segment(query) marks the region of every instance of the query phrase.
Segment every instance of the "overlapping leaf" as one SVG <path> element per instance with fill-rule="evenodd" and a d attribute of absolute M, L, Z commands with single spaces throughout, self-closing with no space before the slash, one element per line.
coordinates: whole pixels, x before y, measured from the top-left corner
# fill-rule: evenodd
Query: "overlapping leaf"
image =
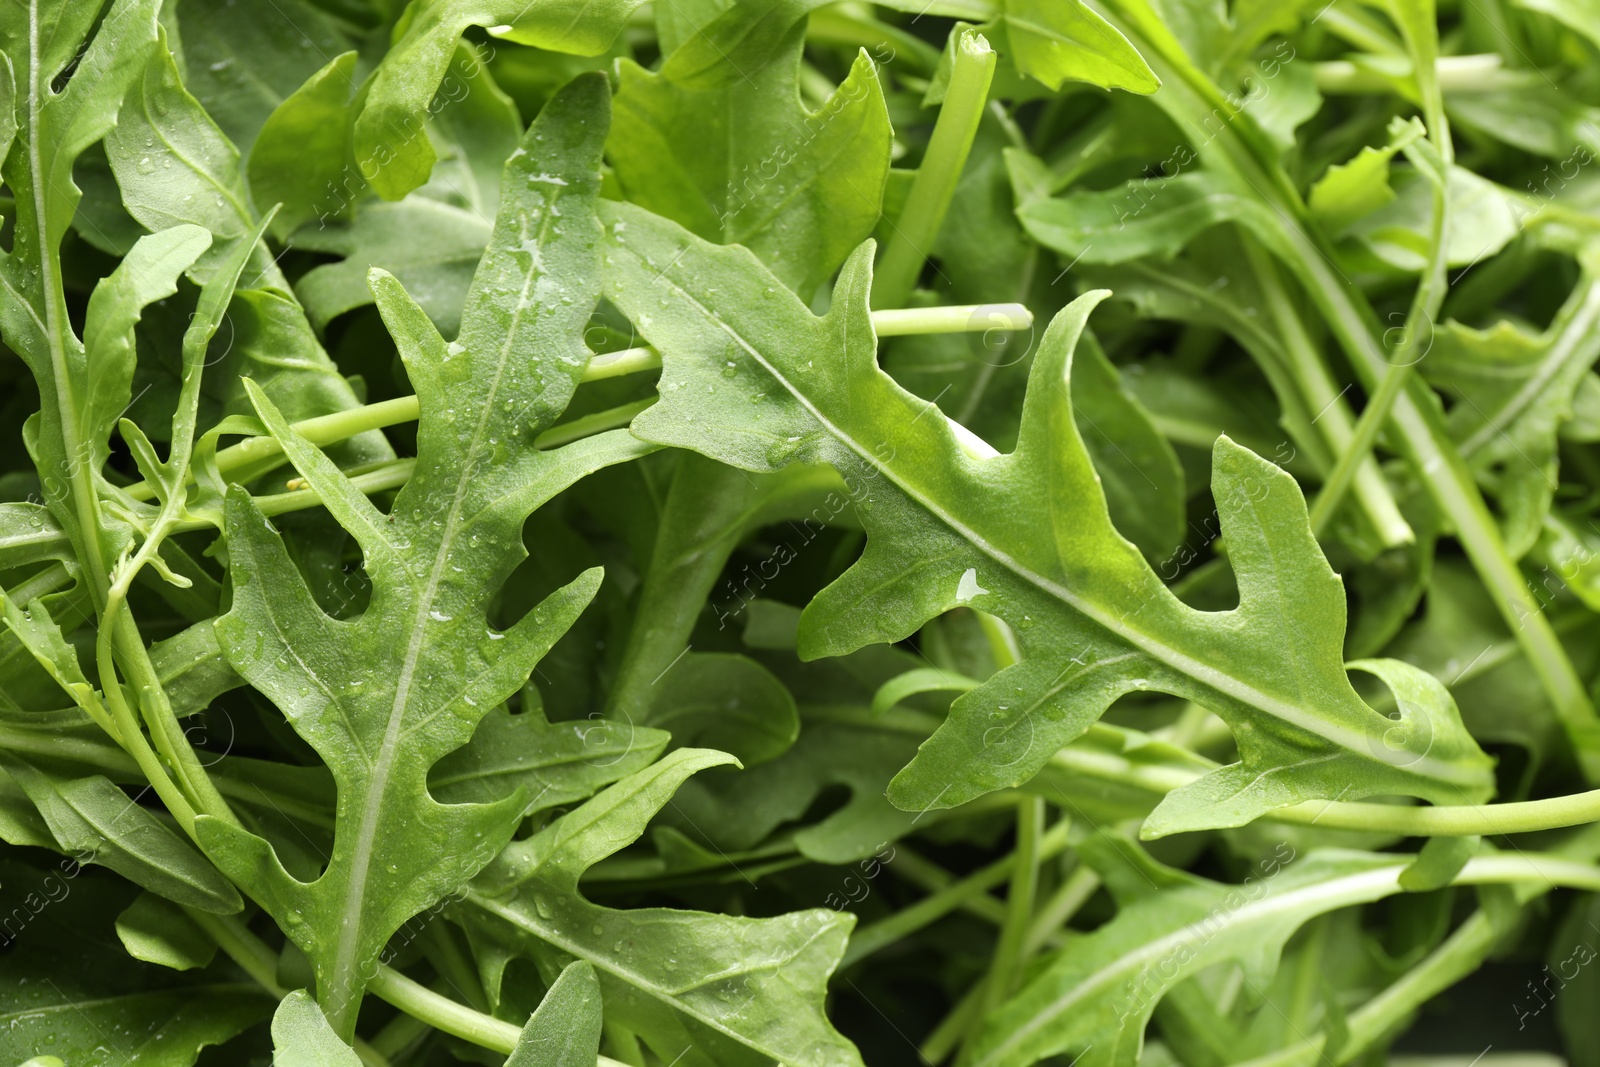
<path fill-rule="evenodd" d="M 1401 727 L 1359 700 L 1341 663 L 1345 610 L 1343 590 L 1311 536 L 1302 497 L 1292 477 L 1223 438 L 1214 453 L 1213 489 L 1241 595 L 1240 608 L 1220 614 L 1193 610 L 1173 595 L 1109 520 L 1103 493 L 1074 424 L 1067 384 L 1073 345 L 1099 295 L 1081 299 L 1052 322 L 1034 364 L 1018 448 L 1006 457 L 956 435 L 935 408 L 904 393 L 878 369 L 865 298 L 869 250 L 858 251 L 842 273 L 829 314 L 819 319 L 782 291 L 746 252 L 709 246 L 675 226 L 624 205 L 605 209 L 610 229 L 607 293 L 666 355 L 660 403 L 635 420 L 635 432 L 757 472 L 798 461 L 827 461 L 864 490 L 858 508 L 870 537 L 863 559 L 811 603 L 802 623 L 801 651 L 806 656 L 837 655 L 872 642 L 902 640 L 941 611 L 966 604 L 1003 617 L 1016 632 L 1025 659 L 957 702 L 948 721 L 891 786 L 891 799 L 910 810 L 949 806 L 1026 779 L 1124 693 L 1153 689 L 1191 698 L 1220 714 L 1234 729 L 1242 760 L 1168 796 L 1145 832 L 1241 824 L 1272 808 L 1311 798 L 1401 793 L 1447 802 L 1484 797 L 1492 786 L 1487 763 L 1446 698 L 1407 710 Z"/>
<path fill-rule="evenodd" d="M 854 1047 L 831 1026 L 821 1009 L 827 981 L 842 955 L 854 917 L 818 909 L 759 919 L 658 908 L 618 910 L 591 903 L 579 892 L 579 879 L 590 866 L 637 839 L 684 779 L 696 771 L 733 762 L 725 753 L 682 749 L 611 787 L 527 841 L 511 845 L 468 893 L 469 919 L 495 941 L 522 945 L 563 967 L 571 958 L 589 962 L 599 977 L 607 1015 L 639 1034 L 662 1059 L 692 1065 L 758 1062 L 762 1057 L 798 1067 L 829 1067 L 861 1063 Z"/>
<path fill-rule="evenodd" d="M 503 633 L 488 626 L 487 611 L 498 588 L 525 554 L 519 532 L 530 511 L 590 470 L 639 455 L 644 448 L 615 432 L 545 453 L 532 440 L 564 410 L 587 359 L 580 332 L 593 304 L 598 229 L 592 213 L 606 116 L 603 80 L 581 79 L 550 104 L 507 166 L 496 236 L 474 283 L 474 299 L 458 339 L 447 344 L 392 278 L 375 273 L 372 284 L 422 402 L 416 473 L 385 516 L 319 451 L 299 437 L 257 389 L 258 411 L 299 471 L 361 545 L 373 586 L 369 608 L 355 620 L 335 623 L 311 598 L 278 538 L 246 495 L 235 489 L 227 506 L 234 607 L 216 626 L 226 652 L 238 672 L 273 700 L 331 768 L 340 793 L 334 849 L 320 878 L 306 883 L 289 876 L 264 840 L 203 819 L 200 838 L 223 868 L 249 887 L 313 961 L 319 1002 L 347 1038 L 372 964 L 393 930 L 482 868 L 508 840 L 530 798 L 519 792 L 489 804 L 442 805 L 427 792 L 427 772 L 439 758 L 465 744 L 485 712 L 511 695 L 593 595 L 600 575 L 586 572 Z"/>

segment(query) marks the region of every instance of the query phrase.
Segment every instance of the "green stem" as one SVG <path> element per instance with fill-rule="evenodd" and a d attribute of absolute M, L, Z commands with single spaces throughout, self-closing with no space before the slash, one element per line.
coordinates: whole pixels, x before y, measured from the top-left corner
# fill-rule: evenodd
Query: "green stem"
<path fill-rule="evenodd" d="M 1324 485 L 1339 477 L 1348 486 L 1353 479 L 1358 502 L 1378 534 L 1380 543 L 1389 548 L 1413 542 L 1414 534 L 1402 514 L 1369 448 L 1353 452 L 1358 430 L 1352 428 L 1352 418 L 1342 393 L 1336 390 L 1324 362 L 1289 297 L 1276 265 L 1247 237 L 1243 242 L 1281 337 L 1285 367 L 1311 411 L 1310 427 L 1314 427 L 1336 461 Z"/>
<path fill-rule="evenodd" d="M 890 864 L 897 872 L 926 887 L 931 882 L 941 882 L 928 897 L 888 917 L 858 929 L 851 937 L 841 968 L 857 961 L 923 928 L 954 911 L 984 898 L 994 907 L 985 910 L 984 917 L 1004 923 L 1006 914 L 997 901 L 986 897 L 987 893 L 1010 877 L 1019 856 L 1014 852 L 958 880 L 949 880 L 949 876 L 905 847 L 897 847 L 897 856 Z M 1067 824 L 1063 820 L 1037 839 L 1035 855 L 1039 862 L 1058 854 L 1067 847 Z"/>
<path fill-rule="evenodd" d="M 381 966 L 367 989 L 391 1005 L 436 1029 L 495 1052 L 509 1054 L 515 1047 L 522 1030 L 513 1024 L 476 1011 L 439 994 L 387 966 Z M 597 1067 L 627 1067 L 617 1061 L 602 1055 L 597 1058 Z"/>
<path fill-rule="evenodd" d="M 1016 987 L 1018 968 L 1023 959 L 1023 945 L 1029 930 L 1037 895 L 1041 857 L 1039 847 L 1045 816 L 1044 800 L 1037 797 L 1027 797 L 1017 805 L 1016 847 L 1006 902 L 1006 913 L 989 969 L 984 1001 L 986 1013 L 998 1007 Z"/>
<path fill-rule="evenodd" d="M 184 906 L 184 911 L 229 957 L 270 994 L 280 1000 L 290 992 L 277 982 L 277 953 L 250 932 L 247 926 L 237 917 L 215 915 Z M 367 1067 L 388 1067 L 387 1055 L 357 1038 L 354 1044 L 355 1051 Z"/>
<path fill-rule="evenodd" d="M 1342 500 L 1360 466 L 1371 462 L 1372 450 L 1380 429 L 1390 421 L 1394 408 L 1406 385 L 1413 365 L 1425 356 L 1424 333 L 1431 340 L 1432 324 L 1444 299 L 1446 288 L 1447 245 L 1446 240 L 1447 200 L 1444 175 L 1440 174 L 1432 190 L 1432 218 L 1430 230 L 1430 263 L 1419 284 L 1406 322 L 1405 334 L 1395 359 L 1385 370 L 1374 393 L 1360 416 L 1351 439 L 1342 450 L 1310 510 L 1310 521 L 1313 533 L 1320 537 Z"/>
<path fill-rule="evenodd" d="M 1020 304 L 943 306 L 872 314 L 873 326 L 880 336 L 1019 330 L 1030 327 L 1032 314 Z M 421 408 L 417 396 L 407 395 L 296 422 L 291 427 L 306 440 L 320 448 L 374 430 L 417 420 Z M 281 447 L 273 437 L 253 437 L 216 453 L 217 472 L 224 477 L 253 467 L 252 477 L 280 463 Z M 661 356 L 654 348 L 640 347 L 592 357 L 581 379 L 584 384 L 661 368 Z M 146 482 L 139 482 L 123 490 L 135 501 L 155 500 L 155 488 Z M 539 447 L 550 448 L 566 442 L 558 435 L 565 427 L 556 425 L 539 438 Z M 564 425 L 568 429 L 585 420 L 579 419 Z M 611 410 L 618 415 L 626 406 Z M 598 414 L 583 419 L 600 419 Z"/>
<path fill-rule="evenodd" d="M 1023 940 L 1022 955 L 1025 961 L 1044 948 L 1088 901 L 1101 886 L 1100 877 L 1090 868 L 1080 865 L 1067 877 L 1047 901 L 1040 906 Z"/>
<path fill-rule="evenodd" d="M 1502 835 L 1529 833 L 1600 822 L 1600 789 L 1555 798 L 1481 805 L 1416 806 L 1412 807 L 1358 802 L 1308 801 L 1269 813 L 1271 820 L 1336 829 L 1353 829 L 1368 832 L 1397 834 L 1410 837 L 1443 836 Z"/>
<path fill-rule="evenodd" d="M 160 759 L 145 738 L 142 727 L 127 702 L 116 670 L 112 639 L 117 620 L 114 613 L 103 621 L 96 639 L 96 655 L 105 703 L 116 729 L 115 738 L 134 759 L 148 782 L 187 835 L 194 838 L 194 822 L 196 814 L 184 791 L 174 783 Z"/>
<path fill-rule="evenodd" d="M 1509 87 L 1518 83 L 1515 76 L 1504 69 L 1502 58 L 1496 54 L 1474 54 L 1470 55 L 1439 57 L 1435 67 L 1438 86 L 1442 92 L 1481 92 L 1501 86 Z M 1313 76 L 1318 89 L 1325 94 L 1387 94 L 1395 91 L 1395 79 L 1374 68 L 1343 60 L 1313 63 Z"/>
<path fill-rule="evenodd" d="M 967 30 L 958 41 L 948 87 L 935 127 L 902 211 L 891 225 L 891 233 L 874 276 L 871 303 L 875 307 L 899 308 L 906 303 L 930 249 L 939 232 L 978 129 L 987 100 L 997 58 L 983 35 Z"/>
<path fill-rule="evenodd" d="M 277 955 L 250 932 L 243 922 L 233 916 L 220 916 L 184 906 L 184 911 L 234 962 L 267 991 L 280 1000 L 291 991 L 277 983 Z"/>
<path fill-rule="evenodd" d="M 1025 330 L 1033 323 L 1033 316 L 1025 306 L 1019 303 L 997 303 L 981 305 L 963 305 L 922 308 L 900 308 L 875 311 L 871 317 L 875 332 L 881 338 L 895 336 Z"/>

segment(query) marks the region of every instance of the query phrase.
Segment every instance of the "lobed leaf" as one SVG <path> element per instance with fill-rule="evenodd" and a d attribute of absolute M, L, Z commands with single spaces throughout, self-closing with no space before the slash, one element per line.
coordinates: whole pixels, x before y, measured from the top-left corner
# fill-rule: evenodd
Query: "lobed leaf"
<path fill-rule="evenodd" d="M 1016 630 L 1024 660 L 957 701 L 948 720 L 891 785 L 890 798 L 908 811 L 951 806 L 1026 780 L 1124 693 L 1151 689 L 1183 696 L 1213 710 L 1233 727 L 1242 760 L 1169 795 L 1145 827 L 1148 834 L 1248 822 L 1266 810 L 1312 798 L 1401 793 L 1446 802 L 1485 796 L 1492 787 L 1488 762 L 1449 708 L 1416 710 L 1400 729 L 1357 697 L 1342 664 L 1344 591 L 1311 536 L 1302 497 L 1291 476 L 1223 438 L 1214 451 L 1213 487 L 1242 599 L 1234 612 L 1199 612 L 1181 602 L 1111 524 L 1102 491 L 1073 420 L 1068 382 L 1073 345 L 1100 293 L 1081 299 L 1054 320 L 1035 360 L 1017 449 L 994 458 L 955 435 L 935 408 L 906 394 L 878 369 L 866 300 L 866 251 L 858 252 L 842 273 L 829 314 L 819 319 L 767 281 L 770 276 L 742 250 L 715 248 L 632 207 L 606 205 L 607 222 L 626 224 L 608 245 L 608 294 L 665 354 L 661 402 L 634 421 L 635 433 L 759 472 L 797 461 L 832 463 L 851 486 L 869 538 L 863 558 L 812 602 L 802 620 L 801 651 L 806 656 L 839 655 L 871 642 L 902 640 L 939 612 L 965 604 L 999 615 Z"/>

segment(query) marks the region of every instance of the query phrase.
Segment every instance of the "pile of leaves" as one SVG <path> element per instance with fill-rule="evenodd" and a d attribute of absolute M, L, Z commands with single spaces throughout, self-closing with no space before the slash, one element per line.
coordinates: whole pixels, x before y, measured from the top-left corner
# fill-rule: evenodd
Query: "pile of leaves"
<path fill-rule="evenodd" d="M 1599 1065 L 1600 717 L 1600 10 L 1571 0 L 482 0 L 11 0 L 0 13 L 0 1067 L 240 1065 L 606 1067 L 1159 1065 L 1461 1063 L 1526 1051 Z"/>

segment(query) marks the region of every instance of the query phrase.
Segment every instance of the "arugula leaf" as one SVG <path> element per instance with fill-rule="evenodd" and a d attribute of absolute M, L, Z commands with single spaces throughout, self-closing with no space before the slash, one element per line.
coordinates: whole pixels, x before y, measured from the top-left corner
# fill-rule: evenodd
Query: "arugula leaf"
<path fill-rule="evenodd" d="M 110 1067 L 134 1056 L 158 1067 L 189 1067 L 202 1048 L 223 1043 L 271 1013 L 273 1000 L 251 985 L 213 969 L 188 978 L 158 966 L 134 962 L 123 955 L 111 930 L 113 919 L 132 897 L 126 886 L 78 872 L 70 860 L 42 869 L 8 855 L 0 869 L 0 913 L 7 917 L 4 939 L 9 949 L 0 982 L 7 1025 L 0 1029 L 0 1057 L 17 1064 L 45 1049 L 73 1064 Z"/>
<path fill-rule="evenodd" d="M 422 126 L 423 116 L 441 83 L 462 33 L 470 26 L 485 26 L 493 36 L 513 42 L 583 55 L 603 54 L 641 0 L 560 0 L 532 5 L 520 0 L 422 0 L 409 7 L 396 29 L 395 42 L 361 90 L 353 127 L 352 149 L 357 166 L 368 179 L 373 190 L 386 199 L 396 200 L 426 181 L 436 157 Z"/>
<path fill-rule="evenodd" d="M 986 1021 L 970 1052 L 973 1065 L 1023 1065 L 1061 1051 L 1080 1050 L 1091 1064 L 1136 1063 L 1145 1025 L 1159 1000 L 1178 982 L 1220 959 L 1235 959 L 1244 969 L 1246 982 L 1259 983 L 1270 977 L 1286 940 L 1308 919 L 1332 910 L 1399 892 L 1402 865 L 1383 855 L 1348 852 L 1314 853 L 1296 861 L 1293 847 L 1264 861 L 1245 886 L 1219 885 L 1173 871 L 1160 871 L 1146 859 L 1141 874 L 1163 879 L 1159 888 L 1125 904 L 1114 920 L 1047 961 L 1017 994 Z M 1085 852 L 1108 866 L 1130 864 L 1113 843 L 1107 842 Z M 1123 893 L 1131 892 L 1134 878 L 1125 877 Z"/>
<path fill-rule="evenodd" d="M 862 286 L 869 283 L 865 252 L 858 252 L 842 274 L 829 315 L 819 320 L 792 299 L 766 293 L 768 274 L 745 252 L 717 249 L 632 208 L 606 206 L 607 221 L 626 227 L 609 245 L 615 273 L 606 291 L 666 354 L 661 402 L 635 420 L 635 432 L 757 472 L 798 460 L 827 460 L 862 491 L 868 547 L 862 560 L 807 607 L 801 628 L 802 655 L 838 655 L 874 641 L 901 640 L 938 612 L 968 604 L 1001 616 L 1016 630 L 1025 661 L 957 701 L 950 720 L 891 785 L 890 798 L 907 810 L 948 807 L 1026 780 L 1124 692 L 1168 691 L 1205 705 L 1233 725 L 1242 761 L 1169 795 L 1145 829 L 1151 833 L 1244 823 L 1275 807 L 1311 798 L 1400 793 L 1449 802 L 1488 795 L 1488 762 L 1446 704 L 1413 708 L 1398 738 L 1391 722 L 1359 700 L 1340 662 L 1345 610 L 1342 590 L 1310 535 L 1300 494 L 1289 476 L 1223 438 L 1214 455 L 1214 489 L 1242 598 L 1236 612 L 1202 613 L 1184 605 L 1111 525 L 1096 475 L 1074 427 L 1067 384 L 1072 348 L 1098 295 L 1077 302 L 1054 321 L 1036 357 L 1017 450 L 1008 457 L 985 457 L 878 370 Z M 732 380 L 698 354 L 721 350 L 737 372 Z M 752 396 L 761 407 L 760 423 L 746 420 Z"/>
<path fill-rule="evenodd" d="M 819 110 L 809 112 L 799 105 L 797 87 L 804 27 L 798 26 L 784 37 L 773 59 L 741 81 L 711 89 L 688 88 L 625 60 L 620 63 L 614 127 L 608 148 L 618 182 L 628 199 L 677 221 L 706 239 L 749 247 L 794 291 L 809 296 L 875 226 L 889 168 L 891 139 L 888 116 L 873 63 L 864 52 L 855 59 L 848 76 Z"/>
<path fill-rule="evenodd" d="M 505 1067 L 588 1067 L 596 1055 L 600 1039 L 602 1021 L 600 988 L 592 965 L 580 960 L 564 968 L 525 1027 Z"/>
<path fill-rule="evenodd" d="M 359 1056 L 340 1039 L 317 1004 L 305 990 L 295 990 L 281 1000 L 272 1020 L 272 1034 L 274 1045 L 274 1063 L 289 1067 L 357 1067 L 361 1062 Z"/>
<path fill-rule="evenodd" d="M 590 470 L 636 456 L 642 449 L 616 433 L 541 453 L 532 439 L 559 415 L 583 368 L 580 332 L 594 298 L 579 286 L 598 252 L 592 209 L 604 126 L 604 84 L 584 78 L 551 102 L 508 165 L 496 234 L 473 285 L 477 295 L 457 340 L 447 345 L 391 276 L 373 274 L 374 292 L 422 398 L 417 471 L 385 517 L 322 453 L 298 436 L 258 388 L 251 387 L 258 412 L 297 469 L 362 546 L 373 602 L 358 619 L 336 624 L 311 600 L 276 534 L 242 491 L 230 492 L 227 525 L 235 593 L 233 609 L 218 622 L 218 635 L 234 669 L 275 701 L 333 770 L 342 798 L 332 857 L 321 877 L 308 884 L 287 874 L 264 840 L 203 819 L 199 838 L 221 866 L 249 885 L 313 961 L 320 1001 L 341 1036 L 351 1035 L 369 967 L 395 929 L 483 867 L 509 839 L 529 799 L 519 794 L 488 804 L 442 805 L 428 796 L 424 782 L 432 763 L 465 743 L 486 711 L 510 695 L 593 595 L 600 575 L 587 572 L 502 633 L 486 626 L 491 595 L 524 554 L 517 532 L 529 512 Z M 391 649 L 405 649 L 396 673 L 375 674 L 368 666 Z"/>
<path fill-rule="evenodd" d="M 719 1062 L 718 1049 L 737 1048 L 799 1067 L 862 1062 L 852 1045 L 834 1030 L 820 1010 L 827 980 L 842 955 L 853 917 L 817 909 L 758 919 L 656 908 L 620 910 L 592 904 L 579 893 L 579 878 L 596 862 L 633 841 L 686 777 L 700 770 L 733 762 L 732 756 L 703 750 L 681 749 L 611 787 L 525 842 L 513 843 L 467 893 L 472 921 L 490 936 L 539 951 L 553 951 L 554 958 L 586 960 L 594 966 L 608 1013 L 623 1021 L 664 1057 L 689 1056 L 697 1062 Z"/>

